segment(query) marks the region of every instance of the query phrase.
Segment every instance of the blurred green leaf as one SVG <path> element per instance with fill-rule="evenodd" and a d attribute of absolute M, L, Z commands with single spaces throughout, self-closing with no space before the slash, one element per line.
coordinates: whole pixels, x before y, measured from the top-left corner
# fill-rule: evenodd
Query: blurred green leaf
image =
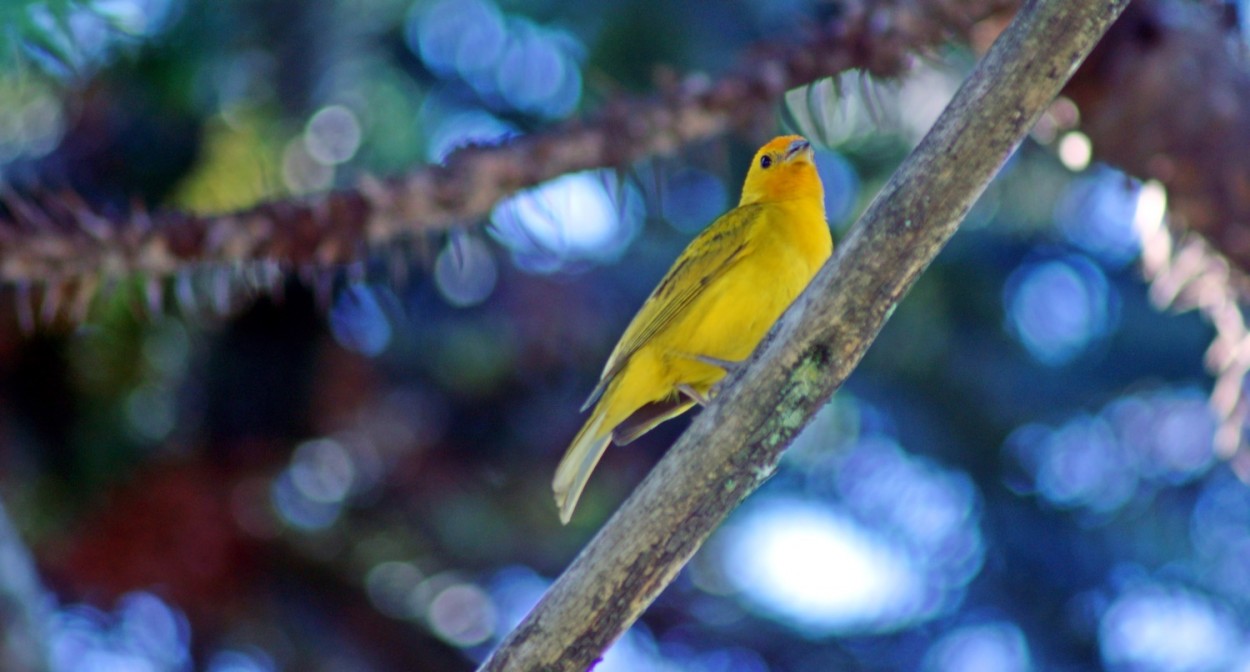
<path fill-rule="evenodd" d="M 20 59 L 33 59 L 43 68 L 52 70 L 57 74 L 68 74 L 74 70 L 74 50 L 69 18 L 73 9 L 88 7 L 80 0 L 10 0 L 0 5 L 0 25 L 6 26 L 6 30 L 0 33 L 0 63 L 6 68 L 14 67 Z"/>

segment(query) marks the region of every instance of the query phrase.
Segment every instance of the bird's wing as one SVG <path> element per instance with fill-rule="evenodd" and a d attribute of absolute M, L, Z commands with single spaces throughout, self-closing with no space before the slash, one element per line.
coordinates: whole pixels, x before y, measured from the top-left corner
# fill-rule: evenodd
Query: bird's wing
<path fill-rule="evenodd" d="M 608 360 L 599 382 L 583 406 L 583 411 L 594 404 L 617 374 L 622 370 L 632 355 L 668 326 L 682 313 L 701 292 L 743 257 L 749 243 L 749 237 L 744 233 L 762 214 L 763 205 L 750 205 L 734 208 L 716 220 L 691 242 L 660 281 L 627 328 Z"/>

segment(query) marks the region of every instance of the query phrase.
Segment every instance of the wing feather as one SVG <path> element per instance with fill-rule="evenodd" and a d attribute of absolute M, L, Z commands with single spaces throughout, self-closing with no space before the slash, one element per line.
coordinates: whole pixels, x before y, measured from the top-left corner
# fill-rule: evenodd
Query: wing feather
<path fill-rule="evenodd" d="M 597 401 L 617 374 L 622 370 L 632 355 L 649 342 L 689 306 L 701 292 L 743 257 L 749 243 L 749 237 L 741 233 L 757 220 L 763 205 L 748 205 L 734 208 L 717 219 L 690 243 L 656 287 L 626 329 L 606 364 L 600 380 L 583 406 L 583 412 Z M 726 239 L 738 242 L 728 245 Z"/>

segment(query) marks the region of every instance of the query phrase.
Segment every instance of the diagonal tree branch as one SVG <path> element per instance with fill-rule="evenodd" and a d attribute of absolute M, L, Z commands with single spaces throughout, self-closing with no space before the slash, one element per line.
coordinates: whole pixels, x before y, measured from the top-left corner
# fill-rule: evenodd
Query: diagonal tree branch
<path fill-rule="evenodd" d="M 915 54 L 932 50 L 951 40 L 983 43 L 1020 0 L 855 0 L 840 4 L 836 16 L 750 50 L 739 68 L 712 83 L 696 73 L 665 86 L 660 96 L 614 99 L 595 115 L 493 147 L 468 148 L 453 154 L 446 166 L 427 167 L 397 178 L 363 180 L 357 187 L 323 195 L 268 202 L 242 212 L 210 217 L 178 212 L 102 215 L 69 193 L 46 193 L 34 202 L 0 190 L 0 285 L 47 288 L 43 306 L 28 312 L 55 315 L 61 303 L 82 306 L 108 278 L 137 274 L 157 281 L 200 266 L 232 267 L 260 261 L 275 271 L 333 266 L 361 260 L 365 249 L 397 238 L 468 225 L 487 215 L 494 204 L 518 190 L 575 170 L 621 166 L 738 129 L 761 128 L 786 90 L 820 77 L 859 68 L 880 78 L 898 77 Z M 1237 111 L 1250 109 L 1250 74 L 1235 35 L 1211 7 L 1189 0 L 1140 0 L 1065 91 L 1080 105 L 1084 130 L 1092 139 L 1096 156 L 1144 179 L 1159 179 L 1167 186 L 1176 223 L 1200 232 L 1240 269 L 1249 271 L 1250 155 L 1236 150 L 1250 138 L 1250 117 Z"/>
<path fill-rule="evenodd" d="M 1127 4 L 1127 0 L 1038 0 L 1028 3 L 970 76 L 929 133 L 874 200 L 833 257 L 770 334 L 744 370 L 732 375 L 724 393 L 710 405 L 480 670 L 584 670 L 638 618 L 730 511 L 773 473 L 784 448 L 848 376 L 898 302 L 958 227 L 959 222 L 1092 47 Z"/>
<path fill-rule="evenodd" d="M 365 248 L 403 235 L 442 230 L 478 221 L 500 200 L 518 190 L 575 170 L 620 166 L 738 129 L 760 127 L 787 89 L 816 78 L 858 68 L 880 77 L 898 77 L 912 57 L 952 39 L 977 42 L 994 31 L 992 18 L 1008 15 L 1019 0 L 895 0 L 871 3 L 861 0 L 840 4 L 838 16 L 752 50 L 740 68 L 711 84 L 696 74 L 669 85 L 660 96 L 614 100 L 592 118 L 579 120 L 499 146 L 470 148 L 454 153 L 446 166 L 426 167 L 403 177 L 363 181 L 358 187 L 320 196 L 273 201 L 242 212 L 209 217 L 177 212 L 100 215 L 71 194 L 49 193 L 32 202 L 4 192 L 7 214 L 0 214 L 0 284 L 47 286 L 56 293 L 94 291 L 101 279 L 135 273 L 160 280 L 198 265 L 231 265 L 259 261 L 291 268 L 335 265 L 359 260 Z M 1188 0 L 1147 0 L 1137 3 L 1066 91 L 1081 107 L 1084 131 L 1092 138 L 1096 156 L 1144 179 L 1160 179 L 1168 189 L 1177 223 L 1200 232 L 1241 269 L 1249 271 L 1250 155 L 1236 150 L 1250 137 L 1250 124 L 1239 110 L 1250 109 L 1250 72 L 1235 37 L 1211 8 Z"/>
<path fill-rule="evenodd" d="M 473 223 L 489 213 L 497 202 L 516 191 L 566 173 L 585 169 L 624 166 L 649 156 L 671 153 L 690 143 L 720 136 L 733 129 L 766 127 L 786 90 L 821 77 L 857 68 L 880 77 L 898 77 L 916 52 L 933 49 L 953 38 L 963 38 L 979 20 L 1015 5 L 1016 0 L 891 0 L 884 2 L 851 1 L 841 5 L 838 16 L 752 51 L 737 70 L 710 84 L 700 75 L 669 84 L 659 96 L 615 99 L 591 119 L 575 121 L 498 146 L 465 148 L 452 154 L 444 166 L 428 166 L 403 177 L 364 180 L 358 187 L 323 195 L 264 203 L 246 211 L 216 216 L 137 210 L 122 217 L 98 214 L 72 194 L 48 193 L 34 201 L 0 191 L 9 215 L 0 217 L 0 284 L 96 287 L 100 278 L 135 274 L 160 280 L 199 264 L 233 265 L 262 261 L 290 268 L 336 265 L 361 260 L 364 249 L 405 235 L 433 232 Z"/>

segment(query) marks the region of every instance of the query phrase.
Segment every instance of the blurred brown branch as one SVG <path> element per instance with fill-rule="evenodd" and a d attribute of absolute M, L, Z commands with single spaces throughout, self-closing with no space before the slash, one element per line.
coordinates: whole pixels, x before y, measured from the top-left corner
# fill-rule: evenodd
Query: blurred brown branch
<path fill-rule="evenodd" d="M 1176 224 L 1200 234 L 1243 270 L 1250 270 L 1250 151 L 1250 74 L 1242 35 L 1212 5 L 1181 0 L 1145 0 L 1134 3 L 1074 77 L 1065 92 L 1079 107 L 1081 129 L 1091 138 L 1095 157 L 1144 180 L 1157 179 L 1167 188 L 1169 213 Z"/>
<path fill-rule="evenodd" d="M 242 212 L 217 216 L 201 216 L 180 212 L 148 212 L 138 207 L 127 217 L 107 217 L 94 211 L 72 193 L 45 193 L 32 200 L 9 191 L 0 193 L 9 215 L 0 221 L 0 283 L 18 286 L 29 318 L 55 319 L 65 305 L 85 306 L 103 279 L 138 274 L 155 283 L 200 265 L 233 268 L 260 261 L 287 270 L 325 267 L 361 260 L 365 249 L 406 235 L 418 235 L 473 223 L 489 213 L 494 204 L 514 192 L 568 172 L 601 167 L 622 167 L 649 156 L 674 152 L 685 145 L 736 130 L 770 128 L 778 99 L 790 88 L 851 69 L 860 69 L 879 77 L 899 77 L 914 53 L 933 49 L 953 38 L 962 38 L 979 21 L 1014 3 L 1009 0 L 894 0 L 890 2 L 850 2 L 839 6 L 837 16 L 751 50 L 738 69 L 714 82 L 699 74 L 661 85 L 661 92 L 648 98 L 616 98 L 593 116 L 495 146 L 465 148 L 453 153 L 444 166 L 429 166 L 402 177 L 364 180 L 355 188 L 318 196 L 268 202 Z M 160 284 L 148 290 L 159 303 Z M 34 307 L 36 290 L 43 290 L 41 305 Z"/>
<path fill-rule="evenodd" d="M 621 166 L 733 131 L 766 128 L 778 100 L 790 88 L 855 68 L 881 78 L 899 77 L 913 56 L 952 40 L 984 41 L 1019 2 L 1015 0 L 846 2 L 834 17 L 750 50 L 738 69 L 712 83 L 699 74 L 662 84 L 660 94 L 644 98 L 616 98 L 593 116 L 492 147 L 471 147 L 455 152 L 444 166 L 429 166 L 402 177 L 364 180 L 355 188 L 322 195 L 269 202 L 239 213 L 208 217 L 179 212 L 146 212 L 138 207 L 126 217 L 100 215 L 71 193 L 46 193 L 33 200 L 4 192 L 7 216 L 0 219 L 0 283 L 45 290 L 41 306 L 25 308 L 35 317 L 53 318 L 66 305 L 82 306 L 106 278 L 135 274 L 159 281 L 200 265 L 234 266 L 262 261 L 286 270 L 332 266 L 360 260 L 367 246 L 477 222 L 507 195 L 562 174 L 584 169 Z M 1201 234 L 1241 269 L 1250 268 L 1250 155 L 1238 150 L 1250 143 L 1250 127 L 1241 111 L 1250 108 L 1250 77 L 1234 35 L 1210 6 L 1183 0 L 1145 0 L 1135 4 L 1066 90 L 1081 108 L 1083 129 L 1091 137 L 1096 155 L 1138 177 L 1160 179 L 1168 189 L 1174 221 Z"/>
<path fill-rule="evenodd" d="M 1250 71 L 1247 67 L 1247 44 L 1225 6 L 1179 0 L 1141 0 L 1132 4 L 1074 77 L 1064 92 L 1079 106 L 1081 130 L 1089 136 L 1096 157 L 1152 184 L 1147 185 L 1154 213 L 1143 213 L 1140 203 L 1137 222 L 1141 234 L 1143 271 L 1151 283 L 1151 297 L 1159 306 L 1198 310 L 1213 324 L 1217 335 L 1207 354 L 1207 366 L 1217 378 L 1210 402 L 1220 421 L 1215 448 L 1244 480 L 1250 480 L 1250 451 L 1244 450 L 1244 429 L 1250 410 L 1244 383 L 1250 368 L 1250 332 L 1245 304 L 1250 292 L 1250 132 Z"/>
<path fill-rule="evenodd" d="M 853 370 L 898 302 L 949 239 L 977 198 L 1128 1 L 1073 0 L 1028 3 L 969 77 L 922 142 L 882 190 L 817 277 L 779 322 L 745 368 L 732 374 L 724 392 L 696 418 L 695 422 L 481 669 L 488 671 L 519 670 L 578 671 L 587 669 L 636 620 L 726 516 L 774 472 L 783 450 Z"/>

